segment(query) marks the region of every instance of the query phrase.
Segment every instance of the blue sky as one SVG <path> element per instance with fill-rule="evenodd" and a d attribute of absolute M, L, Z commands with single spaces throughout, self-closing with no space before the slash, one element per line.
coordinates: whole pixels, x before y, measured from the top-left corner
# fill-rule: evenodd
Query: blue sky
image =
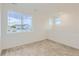
<path fill-rule="evenodd" d="M 23 15 L 23 14 L 11 11 L 12 12 L 8 12 L 8 20 L 9 24 L 13 25 L 11 24 L 15 23 L 16 24 L 21 24 L 21 19 L 20 21 L 21 17 L 25 18 L 23 20 L 24 24 L 27 24 L 32 25 L 32 17 L 30 15 L 26 16 L 28 15 Z"/>

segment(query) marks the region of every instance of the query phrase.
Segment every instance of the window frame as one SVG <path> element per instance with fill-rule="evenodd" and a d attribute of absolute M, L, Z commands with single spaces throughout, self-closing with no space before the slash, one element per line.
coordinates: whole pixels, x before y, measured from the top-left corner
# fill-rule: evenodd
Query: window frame
<path fill-rule="evenodd" d="M 27 15 L 24 14 L 19 12 L 13 11 L 8 11 L 7 14 L 7 33 L 17 33 L 28 32 L 32 32 L 32 19 L 29 20 L 31 20 L 31 29 L 28 31 L 25 30 L 25 31 L 22 30 L 23 26 L 22 27 L 23 23 L 23 20 L 22 22 L 23 18 L 23 15 L 27 17 Z M 16 32 L 8 31 L 9 29 L 8 24 L 8 20 L 9 22 L 8 17 L 9 17 L 8 12 L 15 12 L 21 14 L 20 18 L 21 17 L 20 21 L 21 19 L 21 31 L 17 32 L 16 30 Z M 32 16 L 28 16 L 30 17 L 32 18 Z M 27 28 L 27 30 L 28 30 L 28 29 Z"/>

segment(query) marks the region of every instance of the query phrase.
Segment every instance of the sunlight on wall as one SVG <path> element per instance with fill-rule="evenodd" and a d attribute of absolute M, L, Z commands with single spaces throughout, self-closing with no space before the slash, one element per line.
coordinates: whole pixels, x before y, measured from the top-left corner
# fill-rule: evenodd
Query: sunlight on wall
<path fill-rule="evenodd" d="M 60 26 L 62 22 L 60 17 L 56 17 L 48 20 L 50 21 L 48 22 L 49 24 L 48 30 L 51 31 L 51 30 L 55 30 L 56 26 Z"/>
<path fill-rule="evenodd" d="M 70 15 L 66 13 L 67 14 L 63 14 L 59 17 L 62 19 L 63 23 L 62 24 L 66 25 L 66 23 L 67 25 L 71 16 Z"/>
<path fill-rule="evenodd" d="M 69 20 L 70 14 L 66 13 L 61 13 L 63 14 L 58 14 L 49 18 L 48 21 L 48 32 L 53 31 L 53 32 L 58 31 L 64 31 L 66 26 L 68 26 L 69 22 L 70 24 Z"/>
<path fill-rule="evenodd" d="M 53 20 L 55 20 L 55 25 L 61 25 L 62 21 L 60 17 L 57 17 Z"/>
<path fill-rule="evenodd" d="M 52 29 L 53 21 L 52 19 L 49 19 L 48 22 L 49 23 L 48 30 L 49 31 Z"/>

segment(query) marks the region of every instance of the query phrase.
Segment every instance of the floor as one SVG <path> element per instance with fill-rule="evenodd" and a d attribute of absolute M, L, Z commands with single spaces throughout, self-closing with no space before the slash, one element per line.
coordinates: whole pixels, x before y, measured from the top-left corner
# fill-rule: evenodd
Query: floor
<path fill-rule="evenodd" d="M 46 39 L 47 40 L 43 40 L 38 42 L 33 43 L 20 46 L 18 46 L 16 47 L 3 50 L 1 55 L 4 56 L 79 56 L 79 50 L 74 48 L 63 45 L 64 44 L 57 43 L 53 41 Z"/>

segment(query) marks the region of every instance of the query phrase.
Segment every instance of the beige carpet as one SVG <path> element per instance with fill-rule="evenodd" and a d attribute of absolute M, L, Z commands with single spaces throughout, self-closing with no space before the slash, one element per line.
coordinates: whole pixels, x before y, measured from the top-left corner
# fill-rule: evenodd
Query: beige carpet
<path fill-rule="evenodd" d="M 76 49 L 63 45 L 47 39 L 45 40 L 44 40 L 30 44 L 20 46 L 16 47 L 3 50 L 1 55 L 4 56 L 79 56 L 79 50 L 77 49 Z"/>

